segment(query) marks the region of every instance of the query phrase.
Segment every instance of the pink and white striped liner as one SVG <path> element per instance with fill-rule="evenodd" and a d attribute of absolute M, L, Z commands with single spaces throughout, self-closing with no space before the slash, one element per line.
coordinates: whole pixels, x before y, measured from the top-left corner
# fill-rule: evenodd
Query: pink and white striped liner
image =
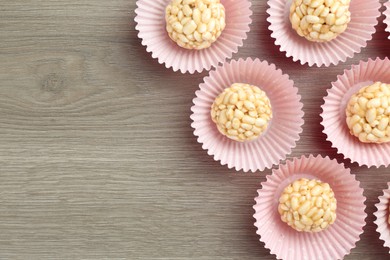
<path fill-rule="evenodd" d="M 376 231 L 380 234 L 380 239 L 384 241 L 384 246 L 388 248 L 390 254 L 390 225 L 388 222 L 389 214 L 390 214 L 389 210 L 390 202 L 390 181 L 388 184 L 388 189 L 383 190 L 383 195 L 379 197 L 379 203 L 376 204 L 376 211 L 374 214 L 376 218 L 377 219 L 373 222 L 377 225 L 377 227 Z"/>
<path fill-rule="evenodd" d="M 324 128 L 323 132 L 327 135 L 327 140 L 331 142 L 333 147 L 337 149 L 344 157 L 348 158 L 353 162 L 357 162 L 360 166 L 365 165 L 368 167 L 376 166 L 374 167 L 387 166 L 390 164 L 390 143 L 378 144 L 369 144 L 360 142 L 356 137 L 350 134 L 346 121 L 346 116 L 345 112 L 346 106 L 351 96 L 361 88 L 377 81 L 386 83 L 390 83 L 390 61 L 387 57 L 382 60 L 378 58 L 375 60 L 370 59 L 366 62 L 362 61 L 357 65 L 352 65 L 351 70 L 345 70 L 343 75 L 339 75 L 336 82 L 332 82 L 332 88 L 328 90 L 328 94 L 324 99 L 324 105 L 322 105 L 323 112 L 321 113 L 322 121 L 321 123 Z"/>
<path fill-rule="evenodd" d="M 142 45 L 146 46 L 146 50 L 152 54 L 152 57 L 158 59 L 159 64 L 165 64 L 165 68 L 171 68 L 175 71 L 180 70 L 181 73 L 190 73 L 201 72 L 204 70 L 209 70 L 228 59 L 243 45 L 243 40 L 247 39 L 247 34 L 250 30 L 251 18 L 252 13 L 250 0 L 220 0 L 225 7 L 226 21 L 226 27 L 216 42 L 209 48 L 202 50 L 188 50 L 180 47 L 174 42 L 169 37 L 165 27 L 165 9 L 171 0 L 138 0 L 137 3 L 135 22 L 137 23 L 136 28 L 139 31 L 138 36 L 142 41 Z"/>
<path fill-rule="evenodd" d="M 204 83 L 200 83 L 200 90 L 196 91 L 196 96 L 193 100 L 192 113 L 191 118 L 194 122 L 190 125 L 194 128 L 194 135 L 198 137 L 198 141 L 207 152 L 223 165 L 240 170 L 253 172 L 258 170 L 262 171 L 266 168 L 270 168 L 291 153 L 291 149 L 295 147 L 302 131 L 302 126 L 304 122 L 302 109 L 303 105 L 300 101 L 301 98 L 292 80 L 273 64 L 269 64 L 265 61 L 249 58 L 245 60 L 241 59 L 237 61 L 226 62 L 223 66 L 217 67 L 215 71 L 211 71 L 209 76 L 204 78 Z M 230 139 L 219 133 L 215 124 L 211 119 L 210 112 L 212 104 L 217 96 L 226 88 L 231 86 L 234 83 L 245 83 L 255 85 L 265 91 L 271 102 L 273 117 L 267 130 L 264 134 L 254 141 L 241 143 Z"/>
<path fill-rule="evenodd" d="M 364 201 L 363 190 L 359 185 L 360 184 L 350 172 L 350 169 L 346 169 L 343 164 L 339 164 L 336 160 L 332 160 L 327 157 L 315 156 L 311 155 L 308 157 L 295 158 L 291 161 L 288 161 L 268 176 L 266 182 L 262 182 L 262 188 L 258 190 L 258 197 L 255 198 L 256 203 L 254 207 L 255 212 L 254 216 L 257 229 L 257 234 L 260 235 L 260 241 L 264 242 L 266 248 L 270 249 L 271 254 L 275 254 L 277 259 L 294 260 L 308 259 L 313 260 L 341 259 L 350 252 L 362 235 L 366 217 Z M 317 233 L 297 232 L 282 221 L 278 212 L 278 202 L 280 195 L 285 187 L 293 181 L 303 177 L 313 179 L 317 179 L 329 184 L 333 190 L 337 201 L 336 220 L 328 229 Z"/>
<path fill-rule="evenodd" d="M 384 17 L 384 22 L 387 26 L 386 25 L 385 31 L 389 33 L 388 39 L 389 38 L 390 40 L 390 1 L 388 1 L 384 3 L 385 8 L 386 8 L 384 12 L 385 18 Z"/>
<path fill-rule="evenodd" d="M 322 43 L 311 42 L 300 36 L 292 29 L 289 17 L 289 11 L 292 0 L 268 0 L 269 7 L 267 11 L 269 15 L 267 20 L 270 24 L 269 28 L 272 32 L 271 36 L 275 39 L 275 44 L 280 46 L 280 51 L 285 52 L 287 57 L 291 57 L 295 62 L 299 60 L 302 65 L 306 63 L 310 66 L 316 65 L 318 67 L 324 66 L 328 67 L 332 64 L 337 65 L 340 61 L 345 62 L 347 58 L 353 57 L 355 53 L 359 53 L 363 47 L 366 47 L 368 41 L 372 39 L 372 34 L 376 31 L 375 27 L 378 23 L 377 19 L 380 15 L 379 9 L 381 6 L 379 0 L 352 0 L 350 6 L 351 20 L 346 31 L 330 42 Z"/>

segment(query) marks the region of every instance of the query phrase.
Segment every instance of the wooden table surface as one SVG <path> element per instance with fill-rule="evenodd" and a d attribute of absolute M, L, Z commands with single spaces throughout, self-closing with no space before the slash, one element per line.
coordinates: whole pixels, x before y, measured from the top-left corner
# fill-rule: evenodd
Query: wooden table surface
<path fill-rule="evenodd" d="M 24 1 L 2 0 L 0 6 L 0 259 L 275 259 L 259 240 L 255 232 L 252 206 L 260 184 L 271 170 L 249 174 L 228 169 L 212 159 L 197 142 L 190 125 L 190 109 L 195 92 L 206 73 L 191 75 L 183 75 L 167 69 L 152 58 L 138 39 L 134 21 L 135 0 L 80 0 Z M 320 121 L 322 99 L 330 85 L 343 70 L 363 59 L 390 56 L 389 42 L 382 16 L 376 28 L 377 32 L 364 50 L 345 63 L 327 68 L 312 68 L 295 63 L 278 50 L 270 36 L 265 12 L 266 0 L 253 0 L 253 24 L 245 44 L 234 57 L 258 57 L 274 63 L 295 81 L 304 104 L 305 120 L 304 131 L 298 144 L 289 158 L 309 153 L 327 155 L 350 167 L 365 190 L 368 218 L 361 240 L 346 259 L 390 259 L 388 252 L 383 246 L 373 222 L 374 206 L 390 178 L 389 169 L 366 169 L 343 159 L 325 140 Z"/>

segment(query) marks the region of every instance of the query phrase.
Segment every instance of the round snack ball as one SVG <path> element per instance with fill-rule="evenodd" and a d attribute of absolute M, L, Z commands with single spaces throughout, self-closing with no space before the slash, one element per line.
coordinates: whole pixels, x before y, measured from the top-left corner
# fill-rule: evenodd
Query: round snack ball
<path fill-rule="evenodd" d="M 214 123 L 216 123 L 219 132 L 231 139 L 241 142 L 253 140 L 263 134 L 267 127 L 272 117 L 272 111 L 270 101 L 265 92 L 256 86 L 240 83 L 234 83 L 231 87 L 227 88 L 217 97 L 212 105 L 211 112 L 211 117 Z"/>
<path fill-rule="evenodd" d="M 366 143 L 384 143 L 390 141 L 390 127 L 389 123 L 390 111 L 390 84 L 380 83 L 382 82 L 377 82 L 372 85 L 367 86 L 362 88 L 350 98 L 349 102 L 346 109 L 346 121 L 351 134 L 359 138 L 360 141 Z"/>
<path fill-rule="evenodd" d="M 290 15 L 289 17 L 293 28 L 300 36 L 304 37 L 310 41 L 317 42 L 326 42 L 334 39 L 346 30 L 347 26 L 351 19 L 351 14 L 349 10 L 350 0 L 293 0 L 290 9 Z"/>
<path fill-rule="evenodd" d="M 221 34 L 225 27 L 225 11 L 224 7 L 220 2 L 220 0 L 172 0 L 166 9 L 166 29 L 169 35 L 169 37 L 181 47 L 188 49 L 194 49 L 199 50 L 210 47 L 218 38 Z"/>
<path fill-rule="evenodd" d="M 336 214 L 337 202 L 333 192 L 329 184 L 314 179 L 310 180 L 305 178 L 301 178 L 288 185 L 284 190 L 279 199 L 279 203 L 278 210 L 281 216 L 281 220 L 299 232 L 319 232 L 329 227 L 336 219 Z"/>

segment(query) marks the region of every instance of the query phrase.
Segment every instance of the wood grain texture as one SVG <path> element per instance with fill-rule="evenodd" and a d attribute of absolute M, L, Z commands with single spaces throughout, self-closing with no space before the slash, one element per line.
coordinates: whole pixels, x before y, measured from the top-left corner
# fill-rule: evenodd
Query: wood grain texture
<path fill-rule="evenodd" d="M 196 141 L 190 126 L 190 113 L 191 101 L 199 84 L 207 73 L 187 75 L 172 72 L 157 63 L 140 43 L 135 30 L 134 18 L 135 0 L 80 0 L 24 1 L 1 0 L 0 8 L 0 259 L 275 259 L 263 246 L 255 232 L 252 206 L 257 189 L 271 170 L 251 174 L 237 173 L 212 160 Z M 350 166 L 365 190 L 368 218 L 361 240 L 346 259 L 389 259 L 389 253 L 382 245 L 373 223 L 374 206 L 390 178 L 389 170 L 382 167 L 377 170 L 358 166 L 342 159 L 324 138 L 320 121 L 322 99 L 330 85 L 343 70 L 363 59 L 390 56 L 389 41 L 381 16 L 374 38 L 362 52 L 341 65 L 328 68 L 311 68 L 294 63 L 279 52 L 267 28 L 265 0 L 253 0 L 253 22 L 248 39 L 235 57 L 258 57 L 274 63 L 295 81 L 304 102 L 305 124 L 301 140 L 288 158 L 310 153 L 328 155 Z"/>

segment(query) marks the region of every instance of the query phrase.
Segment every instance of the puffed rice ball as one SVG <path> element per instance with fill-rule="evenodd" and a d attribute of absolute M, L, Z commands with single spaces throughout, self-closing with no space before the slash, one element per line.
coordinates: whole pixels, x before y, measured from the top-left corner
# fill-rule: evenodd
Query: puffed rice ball
<path fill-rule="evenodd" d="M 336 214 L 337 202 L 333 192 L 329 184 L 314 179 L 310 180 L 305 178 L 301 178 L 293 182 L 286 187 L 280 197 L 279 200 L 278 212 L 280 212 L 281 220 L 299 232 L 319 232 L 326 229 L 336 221 Z"/>
<path fill-rule="evenodd" d="M 390 84 L 381 83 L 380 81 L 373 84 L 362 88 L 350 98 L 349 102 L 346 109 L 346 121 L 351 134 L 359 138 L 360 141 L 366 143 L 382 143 L 390 141 L 390 128 L 389 124 L 390 110 Z"/>
<path fill-rule="evenodd" d="M 293 29 L 296 30 L 299 35 L 306 38 L 307 40 L 315 42 L 326 42 L 334 39 L 346 30 L 347 26 L 351 19 L 351 14 L 349 10 L 350 0 L 293 0 L 290 9 L 290 19 Z"/>
<path fill-rule="evenodd" d="M 172 0 L 170 4 L 166 7 L 166 29 L 169 35 L 169 37 L 181 47 L 188 49 L 194 49 L 199 50 L 207 48 L 218 39 L 226 25 L 225 20 L 225 8 L 220 2 L 220 0 Z"/>
<path fill-rule="evenodd" d="M 252 85 L 240 83 L 234 83 L 231 87 L 227 88 L 217 97 L 212 105 L 211 112 L 211 117 L 214 123 L 216 123 L 219 132 L 231 139 L 241 142 L 253 140 L 257 138 L 265 132 L 272 117 L 272 113 L 271 104 L 269 99 L 264 91 L 257 87 Z"/>

